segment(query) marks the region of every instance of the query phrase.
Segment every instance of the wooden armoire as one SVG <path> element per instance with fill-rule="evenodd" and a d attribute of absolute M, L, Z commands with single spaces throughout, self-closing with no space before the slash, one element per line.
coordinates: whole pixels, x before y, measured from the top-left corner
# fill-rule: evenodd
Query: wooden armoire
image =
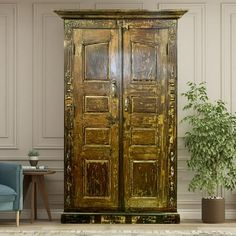
<path fill-rule="evenodd" d="M 177 20 L 187 11 L 179 10 L 147 11 L 143 10 L 60 10 L 55 12 L 64 19 L 65 39 L 64 43 L 65 53 L 65 115 L 64 204 L 64 212 L 61 219 L 62 223 L 176 223 L 180 221 L 177 211 L 177 161 L 176 118 L 177 110 L 176 106 L 177 96 Z"/>

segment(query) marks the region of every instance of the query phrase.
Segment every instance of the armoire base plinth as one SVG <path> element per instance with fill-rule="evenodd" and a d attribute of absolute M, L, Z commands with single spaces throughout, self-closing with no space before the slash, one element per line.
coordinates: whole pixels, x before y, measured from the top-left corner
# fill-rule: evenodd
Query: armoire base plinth
<path fill-rule="evenodd" d="M 179 214 L 174 212 L 160 213 L 93 213 L 71 212 L 64 212 L 61 216 L 61 223 L 67 223 L 90 224 L 94 224 L 92 223 L 99 224 L 176 224 L 180 223 L 180 216 Z"/>

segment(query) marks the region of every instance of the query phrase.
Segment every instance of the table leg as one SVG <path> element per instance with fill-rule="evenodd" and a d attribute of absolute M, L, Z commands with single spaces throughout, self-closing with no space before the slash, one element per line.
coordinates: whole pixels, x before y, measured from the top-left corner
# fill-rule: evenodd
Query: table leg
<path fill-rule="evenodd" d="M 35 197 L 35 176 L 32 176 L 31 189 L 31 223 L 33 223 L 35 216 L 35 201 L 34 203 Z"/>
<path fill-rule="evenodd" d="M 27 194 L 29 190 L 30 184 L 32 181 L 32 180 L 31 176 L 24 176 L 23 187 L 23 200 L 25 204 L 25 201 Z"/>
<path fill-rule="evenodd" d="M 34 195 L 34 218 L 36 221 L 37 217 L 37 176 L 35 176 L 35 187 L 34 192 L 35 190 Z"/>
<path fill-rule="evenodd" d="M 38 186 L 39 186 L 43 201 L 45 207 L 48 215 L 48 217 L 50 221 L 52 220 L 51 216 L 50 207 L 49 209 L 48 195 L 45 183 L 44 176 L 38 176 Z"/>

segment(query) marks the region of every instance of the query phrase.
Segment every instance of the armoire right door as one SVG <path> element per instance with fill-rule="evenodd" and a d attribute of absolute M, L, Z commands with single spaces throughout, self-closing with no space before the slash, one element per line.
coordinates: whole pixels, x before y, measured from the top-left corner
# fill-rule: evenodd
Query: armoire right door
<path fill-rule="evenodd" d="M 167 117 L 168 107 L 168 68 L 168 28 L 156 28 L 148 24 L 143 24 L 140 28 L 140 23 L 136 21 L 128 21 L 128 27 L 123 32 L 123 114 L 124 118 L 123 129 L 123 146 L 124 192 L 124 203 L 126 211 L 160 211 L 168 208 L 168 190 L 169 186 L 168 171 L 168 159 L 167 154 L 168 148 L 168 121 Z"/>

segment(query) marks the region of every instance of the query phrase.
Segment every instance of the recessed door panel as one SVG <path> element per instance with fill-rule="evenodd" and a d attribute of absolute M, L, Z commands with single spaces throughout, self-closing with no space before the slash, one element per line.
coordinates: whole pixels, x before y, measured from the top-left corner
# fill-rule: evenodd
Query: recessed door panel
<path fill-rule="evenodd" d="M 95 160 L 97 161 L 91 160 L 85 160 L 84 169 L 84 198 L 93 198 L 108 197 L 111 195 L 110 190 L 111 190 L 110 186 L 111 182 L 110 183 L 111 179 L 110 173 L 111 174 L 110 164 L 109 160 Z"/>
<path fill-rule="evenodd" d="M 132 180 L 132 187 L 131 185 L 132 195 L 130 195 L 134 198 L 156 198 L 157 194 L 157 174 L 157 166 L 156 161 L 136 160 L 134 160 L 131 164 L 131 172 L 133 175 Z"/>
<path fill-rule="evenodd" d="M 155 45 L 150 43 L 150 44 L 142 42 L 138 42 L 132 41 L 131 43 L 132 57 L 131 55 L 132 75 L 132 80 L 135 81 L 152 81 L 156 79 L 157 78 L 156 73 L 156 68 L 157 62 L 156 49 Z"/>
<path fill-rule="evenodd" d="M 109 43 L 95 43 L 97 44 L 92 43 L 94 44 L 83 45 L 84 49 L 85 67 L 85 79 L 88 80 L 108 80 L 109 74 Z"/>

